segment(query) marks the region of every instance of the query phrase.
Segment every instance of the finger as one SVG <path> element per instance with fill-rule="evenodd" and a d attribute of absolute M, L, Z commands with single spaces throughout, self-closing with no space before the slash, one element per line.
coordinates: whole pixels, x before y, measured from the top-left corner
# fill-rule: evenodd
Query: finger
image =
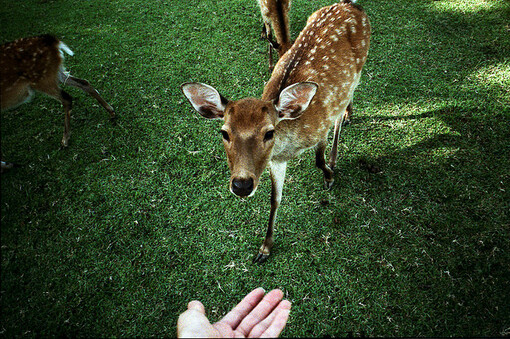
<path fill-rule="evenodd" d="M 188 303 L 188 310 L 195 310 L 200 312 L 203 314 L 205 314 L 205 308 L 203 304 L 199 301 L 198 300 L 194 300 Z"/>
<path fill-rule="evenodd" d="M 245 337 L 249 334 L 255 325 L 256 325 L 265 319 L 273 310 L 280 302 L 283 297 L 283 293 L 280 289 L 275 289 L 268 293 L 264 297 L 256 307 L 244 318 L 236 329 L 236 330 L 241 332 Z"/>
<path fill-rule="evenodd" d="M 198 336 L 201 330 L 210 327 L 212 327 L 209 322 L 205 315 L 200 311 L 193 309 L 188 309 L 179 316 L 177 323 L 177 337 L 194 337 Z"/>
<path fill-rule="evenodd" d="M 267 333 L 273 334 L 277 332 L 276 336 L 282 331 L 286 324 L 290 311 L 291 307 L 291 303 L 286 300 L 282 300 L 278 305 L 271 313 L 268 317 L 267 317 L 261 322 L 255 326 L 249 334 L 249 337 L 257 338 L 263 336 Z M 279 331 L 275 330 L 279 329 Z"/>
<path fill-rule="evenodd" d="M 260 336 L 262 338 L 275 338 L 279 336 L 282 331 L 285 327 L 290 314 L 290 308 L 288 309 L 282 309 L 277 313 L 275 318 L 267 330 L 263 332 Z"/>
<path fill-rule="evenodd" d="M 251 292 L 237 305 L 226 315 L 219 321 L 226 324 L 232 328 L 235 329 L 239 324 L 257 305 L 264 296 L 265 290 L 259 287 Z"/>

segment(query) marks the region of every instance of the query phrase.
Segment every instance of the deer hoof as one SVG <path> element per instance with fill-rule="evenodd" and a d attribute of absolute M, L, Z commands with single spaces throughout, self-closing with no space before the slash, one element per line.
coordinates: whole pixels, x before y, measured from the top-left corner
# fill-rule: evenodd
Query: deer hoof
<path fill-rule="evenodd" d="M 334 179 L 329 180 L 329 182 L 326 178 L 324 182 L 324 187 L 326 190 L 330 190 L 332 187 L 334 183 Z"/>
<path fill-rule="evenodd" d="M 264 264 L 262 263 L 266 262 L 269 256 L 269 254 L 264 254 L 259 252 L 255 258 L 253 259 L 253 263 Z"/>
<path fill-rule="evenodd" d="M 64 148 L 68 147 L 69 141 L 69 136 L 64 136 L 61 142 L 62 147 Z"/>

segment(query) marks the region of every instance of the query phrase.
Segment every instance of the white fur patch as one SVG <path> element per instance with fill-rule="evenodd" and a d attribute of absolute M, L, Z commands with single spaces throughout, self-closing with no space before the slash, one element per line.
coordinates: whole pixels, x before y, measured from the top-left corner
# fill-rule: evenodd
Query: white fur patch
<path fill-rule="evenodd" d="M 67 53 L 68 55 L 73 56 L 74 54 L 74 53 L 65 43 L 61 42 L 59 42 L 58 48 L 59 48 L 62 58 L 64 58 L 64 54 L 63 52 Z"/>

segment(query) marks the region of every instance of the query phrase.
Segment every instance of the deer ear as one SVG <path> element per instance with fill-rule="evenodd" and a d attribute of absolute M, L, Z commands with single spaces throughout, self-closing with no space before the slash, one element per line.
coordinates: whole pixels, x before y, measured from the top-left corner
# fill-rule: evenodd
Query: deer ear
<path fill-rule="evenodd" d="M 278 101 L 275 105 L 277 111 L 280 119 L 296 119 L 306 110 L 317 91 L 318 85 L 313 82 L 300 82 L 287 87 L 281 92 Z"/>
<path fill-rule="evenodd" d="M 228 100 L 221 96 L 217 90 L 211 86 L 201 83 L 186 83 L 181 86 L 183 93 L 187 98 L 195 109 L 204 117 L 210 119 L 223 119 L 224 113 Z"/>

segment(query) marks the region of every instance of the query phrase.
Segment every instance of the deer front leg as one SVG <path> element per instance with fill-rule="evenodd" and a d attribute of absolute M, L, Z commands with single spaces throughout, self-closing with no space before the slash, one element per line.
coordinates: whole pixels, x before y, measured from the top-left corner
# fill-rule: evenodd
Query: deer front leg
<path fill-rule="evenodd" d="M 325 157 L 325 151 L 327 143 L 327 139 L 320 142 L 316 147 L 315 153 L 316 157 L 316 166 L 323 171 L 324 177 L 324 189 L 330 189 L 334 182 L 333 174 L 334 174 L 333 170 L 326 164 Z"/>
<path fill-rule="evenodd" d="M 270 172 L 272 185 L 271 198 L 271 208 L 268 226 L 266 236 L 257 256 L 254 258 L 253 262 L 260 263 L 264 263 L 270 255 L 270 251 L 274 242 L 274 225 L 278 208 L 281 201 L 287 163 L 285 162 L 278 163 L 274 162 L 270 162 Z"/>
<path fill-rule="evenodd" d="M 352 113 L 352 101 L 347 107 L 345 113 L 340 117 L 336 120 L 335 125 L 334 135 L 332 148 L 331 150 L 329 163 L 329 167 L 333 172 L 336 165 L 337 157 L 338 149 L 337 151 L 339 138 L 343 123 L 348 124 L 350 121 L 350 117 Z"/>

